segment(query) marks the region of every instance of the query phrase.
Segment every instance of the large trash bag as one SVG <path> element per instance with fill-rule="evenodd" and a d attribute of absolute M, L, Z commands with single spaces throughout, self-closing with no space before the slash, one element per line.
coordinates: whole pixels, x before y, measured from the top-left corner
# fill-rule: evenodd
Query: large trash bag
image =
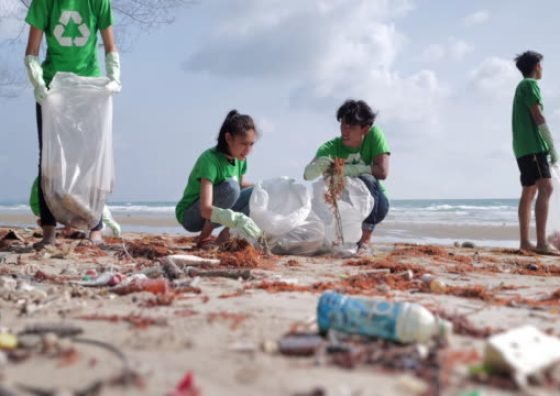
<path fill-rule="evenodd" d="M 355 244 L 360 240 L 362 233 L 362 221 L 371 213 L 374 204 L 374 200 L 366 186 L 360 179 L 352 177 L 345 177 L 345 188 L 340 199 L 337 202 L 341 220 L 343 237 L 345 244 Z M 337 241 L 337 226 L 333 209 L 325 200 L 325 196 L 328 187 L 324 179 L 321 179 L 313 184 L 313 188 L 312 209 L 324 223 L 325 231 L 325 236 L 330 245 Z"/>
<path fill-rule="evenodd" d="M 556 164 L 550 167 L 551 173 L 551 179 L 553 187 L 553 191 L 549 203 L 549 208 L 547 226 L 548 242 L 558 249 L 560 249 L 560 166 Z"/>
<path fill-rule="evenodd" d="M 272 237 L 267 239 L 268 246 L 273 254 L 282 255 L 289 255 L 287 254 L 310 256 L 328 252 L 330 249 L 326 243 L 324 226 L 321 220 L 312 210 L 305 221 L 288 232 L 282 235 Z"/>
<path fill-rule="evenodd" d="M 267 236 L 278 236 L 283 235 L 304 222 L 311 210 L 311 200 L 310 193 L 304 185 L 295 182 L 295 180 L 287 177 L 280 177 L 258 182 L 254 187 L 249 204 L 250 216 L 260 228 L 264 231 Z"/>
<path fill-rule="evenodd" d="M 77 228 L 91 229 L 99 222 L 106 199 L 112 188 L 114 180 L 114 166 L 112 142 L 112 96 L 104 87 L 109 79 L 102 77 L 80 77 L 71 73 L 57 73 L 51 83 L 49 93 L 42 105 L 43 133 L 42 176 L 42 189 L 48 206 L 58 222 Z"/>

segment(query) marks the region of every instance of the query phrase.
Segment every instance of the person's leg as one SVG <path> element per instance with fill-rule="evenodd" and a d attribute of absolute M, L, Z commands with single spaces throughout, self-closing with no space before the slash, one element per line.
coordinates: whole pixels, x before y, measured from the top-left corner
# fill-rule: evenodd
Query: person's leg
<path fill-rule="evenodd" d="M 55 232 L 56 224 L 56 220 L 47 206 L 42 189 L 42 172 L 41 168 L 43 143 L 42 134 L 42 112 L 41 107 L 37 102 L 36 107 L 36 119 L 38 135 L 39 147 L 38 185 L 39 204 L 40 212 L 40 222 L 43 233 L 43 237 L 36 247 L 41 247 L 45 245 L 54 244 L 55 242 L 56 230 Z"/>
<path fill-rule="evenodd" d="M 362 236 L 358 244 L 360 246 L 365 245 L 369 243 L 375 226 L 381 222 L 386 216 L 389 210 L 389 202 L 386 196 L 382 190 L 377 179 L 371 175 L 362 175 L 358 177 L 366 186 L 370 192 L 374 200 L 374 206 L 369 216 L 362 222 Z"/>
<path fill-rule="evenodd" d="M 95 227 L 90 230 L 90 233 L 89 240 L 95 243 L 100 243 L 103 241 L 102 232 L 103 224 L 102 217 L 101 217 L 98 223 Z"/>
<path fill-rule="evenodd" d="M 537 191 L 536 185 L 531 186 L 525 186 L 522 188 L 522 192 L 518 208 L 518 215 L 520 235 L 520 250 L 533 250 L 535 247 L 531 243 L 529 237 L 529 231 L 531 215 L 532 203 Z"/>
<path fill-rule="evenodd" d="M 536 249 L 545 251 L 549 249 L 546 232 L 549 203 L 553 190 L 552 182 L 550 178 L 542 178 L 537 181 L 536 186 L 538 192 L 535 207 L 536 226 L 537 242 Z"/>
<path fill-rule="evenodd" d="M 200 209 L 200 202 L 198 199 L 188 208 L 185 211 L 182 224 L 187 231 L 194 232 L 200 231 L 199 241 L 204 241 L 209 238 L 214 228 L 221 226 L 221 225 L 212 223 L 201 216 Z M 239 183 L 233 180 L 229 179 L 217 185 L 213 186 L 213 206 L 227 209 L 231 208 L 238 199 L 240 194 Z"/>

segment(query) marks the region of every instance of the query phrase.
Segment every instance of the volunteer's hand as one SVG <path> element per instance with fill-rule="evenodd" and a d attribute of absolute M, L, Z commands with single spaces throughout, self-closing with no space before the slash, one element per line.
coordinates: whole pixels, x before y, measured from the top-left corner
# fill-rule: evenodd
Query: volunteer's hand
<path fill-rule="evenodd" d="M 370 166 L 363 164 L 349 164 L 344 166 L 344 175 L 347 176 L 355 177 L 359 176 L 363 174 L 371 174 L 371 166 Z"/>
<path fill-rule="evenodd" d="M 34 94 L 36 101 L 40 104 L 43 102 L 47 95 L 48 91 L 46 84 L 43 77 L 43 69 L 40 62 L 38 57 L 34 55 L 29 55 L 25 56 L 24 61 L 28 74 L 29 79 L 32 84 L 34 88 Z"/>
<path fill-rule="evenodd" d="M 107 76 L 110 81 L 105 86 L 108 91 L 112 93 L 118 93 L 121 91 L 122 87 L 120 79 L 120 58 L 118 52 L 110 52 L 105 55 L 105 63 Z"/>
<path fill-rule="evenodd" d="M 333 162 L 333 160 L 329 157 L 323 156 L 315 159 L 309 164 L 306 167 L 304 173 L 304 180 L 312 180 L 320 176 L 327 171 Z"/>
<path fill-rule="evenodd" d="M 238 229 L 245 237 L 256 239 L 262 234 L 262 231 L 252 219 L 242 213 L 232 211 L 231 209 L 224 209 L 216 207 L 212 207 L 212 214 L 210 219 L 212 222 L 221 224 L 227 227 Z"/>
<path fill-rule="evenodd" d="M 550 152 L 550 162 L 553 166 L 554 165 L 558 162 L 558 155 L 555 149 L 556 148 L 552 148 Z"/>

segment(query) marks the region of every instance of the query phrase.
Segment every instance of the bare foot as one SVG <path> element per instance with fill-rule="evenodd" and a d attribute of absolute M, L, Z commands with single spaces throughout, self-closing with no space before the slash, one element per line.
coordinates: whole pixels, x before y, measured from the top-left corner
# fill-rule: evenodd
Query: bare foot
<path fill-rule="evenodd" d="M 99 229 L 98 231 L 91 231 L 90 234 L 89 239 L 92 243 L 97 244 L 102 244 L 103 242 L 102 233 Z"/>
<path fill-rule="evenodd" d="M 549 244 L 545 244 L 547 245 L 537 245 L 533 251 L 536 253 L 546 255 L 560 255 L 560 250 L 559 252 L 556 248 Z"/>
<path fill-rule="evenodd" d="M 44 226 L 43 228 L 42 226 L 43 232 L 43 236 L 42 240 L 32 245 L 35 250 L 41 250 L 45 248 L 45 246 L 51 246 L 55 244 L 56 237 L 56 233 L 55 226 Z"/>
<path fill-rule="evenodd" d="M 520 244 L 519 250 L 523 251 L 527 251 L 531 252 L 535 251 L 536 247 L 536 246 L 530 243 L 524 243 Z"/>

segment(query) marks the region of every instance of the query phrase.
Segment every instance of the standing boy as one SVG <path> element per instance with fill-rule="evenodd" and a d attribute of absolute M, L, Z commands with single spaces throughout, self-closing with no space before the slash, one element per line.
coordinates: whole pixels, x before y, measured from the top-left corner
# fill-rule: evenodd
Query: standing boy
<path fill-rule="evenodd" d="M 550 156 L 550 163 L 554 165 L 557 161 L 557 156 L 551 134 L 543 115 L 543 105 L 539 86 L 537 82 L 542 76 L 542 55 L 533 51 L 526 51 L 515 58 L 517 67 L 523 75 L 523 79 L 518 85 L 515 92 L 512 117 L 513 147 L 520 172 L 522 191 L 518 211 L 520 230 L 520 250 L 533 250 L 540 253 L 549 253 L 553 250 L 546 241 L 546 225 L 548 213 L 549 202 L 552 191 L 551 175 L 548 156 Z M 535 210 L 537 238 L 537 246 L 532 245 L 529 239 L 529 228 L 531 216 L 531 206 L 536 195 Z"/>

